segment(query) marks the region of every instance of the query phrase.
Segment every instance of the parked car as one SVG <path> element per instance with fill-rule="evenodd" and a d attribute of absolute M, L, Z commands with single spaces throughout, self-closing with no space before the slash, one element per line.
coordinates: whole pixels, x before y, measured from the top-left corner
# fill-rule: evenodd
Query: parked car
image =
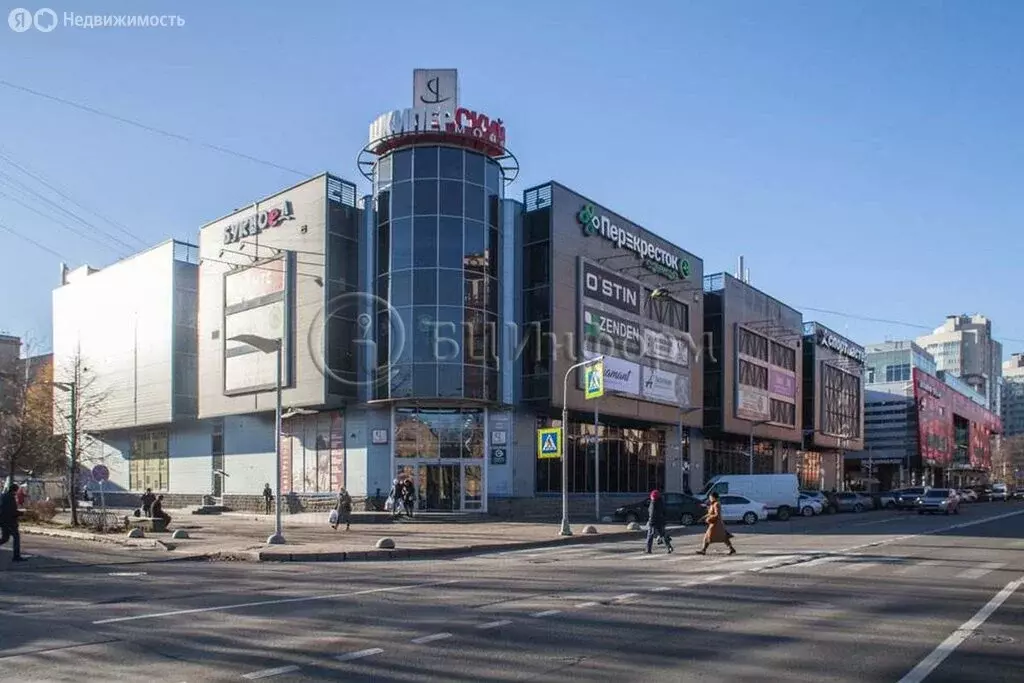
<path fill-rule="evenodd" d="M 987 502 L 991 501 L 991 497 L 992 491 L 990 487 L 982 485 L 971 487 L 971 488 L 976 494 L 978 502 Z"/>
<path fill-rule="evenodd" d="M 854 492 L 840 492 L 835 494 L 837 507 L 840 512 L 854 512 L 859 513 L 874 508 L 874 503 L 871 498 L 860 493 Z"/>
<path fill-rule="evenodd" d="M 897 501 L 900 494 L 901 490 L 893 490 L 891 491 L 885 492 L 878 494 L 878 507 L 886 509 L 897 509 Z"/>
<path fill-rule="evenodd" d="M 949 489 L 929 488 L 918 500 L 918 513 L 922 515 L 926 513 L 933 514 L 942 512 L 947 515 L 951 514 L 958 514 L 960 499 L 956 494 L 955 490 Z"/>
<path fill-rule="evenodd" d="M 700 520 L 706 512 L 704 504 L 695 497 L 679 493 L 668 492 L 663 495 L 666 511 L 666 518 L 671 522 L 677 521 L 684 526 L 691 525 Z M 649 498 L 620 507 L 613 514 L 613 519 L 620 522 L 629 522 L 645 523 L 648 518 L 648 512 Z"/>
<path fill-rule="evenodd" d="M 961 502 L 975 502 L 978 500 L 978 496 L 976 492 L 971 489 L 962 489 L 957 491 L 957 495 L 961 498 Z"/>
<path fill-rule="evenodd" d="M 896 498 L 896 508 L 900 510 L 914 510 L 917 506 L 917 501 L 926 491 L 926 487 L 911 487 L 900 490 Z"/>
<path fill-rule="evenodd" d="M 762 502 L 767 506 L 769 513 L 775 516 L 781 521 L 785 521 L 799 512 L 799 483 L 796 474 L 762 474 L 758 475 L 719 475 L 712 478 L 697 497 L 704 501 L 710 492 L 715 491 L 721 496 L 733 494 Z"/>
<path fill-rule="evenodd" d="M 821 491 L 813 490 L 799 490 L 799 496 L 805 496 L 820 503 L 822 507 L 822 513 L 829 514 L 835 512 L 831 507 L 825 493 Z"/>
<path fill-rule="evenodd" d="M 730 494 L 720 496 L 723 521 L 728 522 L 741 521 L 749 526 L 768 518 L 769 512 L 768 506 L 744 496 Z"/>
<path fill-rule="evenodd" d="M 822 501 L 811 497 L 801 493 L 799 497 L 799 505 L 801 515 L 807 517 L 822 514 L 824 507 Z"/>
<path fill-rule="evenodd" d="M 1010 493 L 1007 484 L 1003 483 L 996 483 L 991 486 L 990 500 L 994 501 L 1007 502 L 1010 500 Z"/>

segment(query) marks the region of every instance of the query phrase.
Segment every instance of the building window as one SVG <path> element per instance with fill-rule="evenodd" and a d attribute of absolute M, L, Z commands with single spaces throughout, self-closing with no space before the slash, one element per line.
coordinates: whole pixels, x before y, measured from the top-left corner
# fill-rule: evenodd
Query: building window
<path fill-rule="evenodd" d="M 767 389 L 768 385 L 768 368 L 740 359 L 739 362 L 739 384 L 762 389 Z"/>
<path fill-rule="evenodd" d="M 822 431 L 827 434 L 844 436 L 850 438 L 858 438 L 861 434 L 861 381 L 859 377 L 828 364 L 822 361 L 821 368 L 822 387 L 821 392 Z"/>
<path fill-rule="evenodd" d="M 796 425 L 796 408 L 795 404 L 782 401 L 772 398 L 770 401 L 770 422 L 792 426 Z"/>
<path fill-rule="evenodd" d="M 772 341 L 771 346 L 771 363 L 776 366 L 784 368 L 795 372 L 796 368 L 796 353 L 795 349 L 783 345 Z"/>
<path fill-rule="evenodd" d="M 143 491 L 148 488 L 157 491 L 167 491 L 169 486 L 169 439 L 167 430 L 154 430 L 141 433 L 132 438 L 131 454 L 129 466 L 129 488 L 134 491 Z"/>
<path fill-rule="evenodd" d="M 908 364 L 900 364 L 896 365 L 886 365 L 886 382 L 894 382 L 909 381 L 911 377 L 911 366 Z"/>
<path fill-rule="evenodd" d="M 738 342 L 737 346 L 739 353 L 768 362 L 769 358 L 769 343 L 768 339 L 745 328 L 739 326 L 738 331 Z"/>
<path fill-rule="evenodd" d="M 655 488 L 663 490 L 665 486 L 665 433 L 656 429 L 639 430 L 600 424 L 595 432 L 593 423 L 570 423 L 564 448 L 568 463 L 568 489 L 570 493 L 593 493 L 595 484 L 594 450 L 599 443 L 597 466 L 599 492 L 605 493 L 646 493 Z M 556 493 L 562 490 L 561 461 L 549 460 L 537 460 L 537 493 Z"/>
<path fill-rule="evenodd" d="M 476 409 L 425 409 L 401 408 L 395 412 L 395 458 L 446 459 L 482 459 L 484 455 L 483 411 Z"/>

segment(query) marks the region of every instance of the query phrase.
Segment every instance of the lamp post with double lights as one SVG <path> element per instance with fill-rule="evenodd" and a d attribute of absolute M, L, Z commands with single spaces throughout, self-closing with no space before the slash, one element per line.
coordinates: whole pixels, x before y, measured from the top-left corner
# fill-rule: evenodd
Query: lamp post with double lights
<path fill-rule="evenodd" d="M 568 457 L 566 437 L 568 429 L 567 388 L 568 378 L 572 371 L 604 360 L 604 355 L 602 354 L 570 366 L 566 371 L 563 378 L 563 398 L 561 443 L 563 448 L 562 457 L 562 515 L 561 526 L 559 536 L 573 536 L 569 523 L 568 506 Z"/>
<path fill-rule="evenodd" d="M 276 360 L 276 378 L 275 439 L 276 481 L 275 514 L 275 532 L 267 539 L 267 543 L 271 545 L 285 544 L 282 528 L 281 492 L 282 486 L 281 436 L 282 428 L 282 395 L 283 359 L 282 344 L 280 339 L 273 339 L 251 334 L 241 334 L 230 338 L 229 341 L 234 341 L 247 345 L 260 352 L 267 354 L 275 354 Z"/>
<path fill-rule="evenodd" d="M 687 487 L 687 479 L 689 472 L 689 462 L 685 455 L 683 434 L 684 426 L 683 422 L 685 416 L 694 412 L 701 410 L 702 406 L 692 407 L 680 409 L 678 425 L 680 456 L 680 492 L 685 494 Z"/>
<path fill-rule="evenodd" d="M 51 382 L 52 386 L 69 394 L 70 410 L 68 417 L 69 435 L 69 459 L 71 464 L 68 483 L 70 498 L 69 502 L 72 512 L 72 524 L 77 526 L 76 482 L 75 482 L 78 464 L 77 457 L 78 442 L 77 407 L 77 384 L 73 382 Z"/>

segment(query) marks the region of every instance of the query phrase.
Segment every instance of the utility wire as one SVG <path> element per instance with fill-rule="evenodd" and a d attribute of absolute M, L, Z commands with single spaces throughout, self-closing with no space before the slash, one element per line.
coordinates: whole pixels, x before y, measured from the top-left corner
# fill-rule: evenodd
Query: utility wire
<path fill-rule="evenodd" d="M 122 224 L 108 217 L 96 210 L 76 200 L 65 191 L 48 180 L 40 174 L 27 168 L 10 157 L 2 147 L 0 147 L 0 158 L 26 175 L 32 178 L 69 202 L 103 220 L 140 244 L 145 245 L 144 241 Z"/>
<path fill-rule="evenodd" d="M 935 325 L 929 326 L 904 321 L 876 318 L 837 311 L 804 306 L 795 306 L 799 310 L 803 310 L 832 315 L 840 317 L 878 323 L 894 325 L 927 330 L 935 330 Z M 1024 344 L 1024 340 L 1006 337 L 994 337 L 995 341 Z"/>
<path fill-rule="evenodd" d="M 29 88 L 1 79 L 0 85 L 12 89 L 55 102 L 122 123 L 152 133 L 203 147 L 208 149 L 304 177 L 308 177 L 314 174 L 284 166 L 221 146 L 209 143 L 177 133 L 169 131 L 128 118 L 97 109 L 84 104 Z"/>
<path fill-rule="evenodd" d="M 122 239 L 105 231 L 77 214 L 63 207 L 7 173 L 0 171 L 0 182 L 5 182 L 10 187 L 30 195 L 67 215 L 77 222 L 103 236 L 113 242 L 130 251 L 139 248 L 126 242 Z M 19 202 L 28 209 L 35 210 L 26 204 Z M 18 201 L 13 197 L 6 195 L 13 200 Z"/>
<path fill-rule="evenodd" d="M 20 205 L 29 210 L 58 225 L 68 231 L 82 238 L 112 251 L 118 254 L 119 258 L 125 255 L 124 251 L 114 247 L 79 229 L 43 212 L 37 208 L 12 195 L 0 191 L 0 196 Z"/>
<path fill-rule="evenodd" d="M 2 223 L 0 223 L 0 229 L 21 239 L 67 262 L 67 259 L 62 254 L 19 232 L 9 227 Z"/>

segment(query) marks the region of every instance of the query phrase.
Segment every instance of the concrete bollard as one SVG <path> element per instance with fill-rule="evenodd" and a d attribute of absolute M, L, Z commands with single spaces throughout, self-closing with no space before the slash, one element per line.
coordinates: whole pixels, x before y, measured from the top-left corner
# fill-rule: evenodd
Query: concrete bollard
<path fill-rule="evenodd" d="M 630 522 L 626 527 L 628 531 L 637 531 L 641 530 L 641 527 L 639 523 L 635 522 Z"/>
<path fill-rule="evenodd" d="M 378 540 L 376 544 L 376 548 L 381 549 L 386 549 L 390 550 L 395 548 L 395 542 L 390 538 L 385 537 Z"/>
<path fill-rule="evenodd" d="M 129 539 L 140 539 L 146 537 L 142 529 L 138 527 L 135 527 L 128 532 L 127 537 Z"/>
<path fill-rule="evenodd" d="M 188 531 L 183 529 L 178 529 L 173 532 L 171 538 L 175 540 L 186 539 L 190 538 Z"/>
<path fill-rule="evenodd" d="M 601 519 L 602 523 L 611 523 L 615 520 L 610 516 L 605 516 Z"/>
<path fill-rule="evenodd" d="M 594 535 L 598 534 L 598 531 L 594 525 L 588 525 L 583 528 L 582 533 L 585 535 Z"/>

